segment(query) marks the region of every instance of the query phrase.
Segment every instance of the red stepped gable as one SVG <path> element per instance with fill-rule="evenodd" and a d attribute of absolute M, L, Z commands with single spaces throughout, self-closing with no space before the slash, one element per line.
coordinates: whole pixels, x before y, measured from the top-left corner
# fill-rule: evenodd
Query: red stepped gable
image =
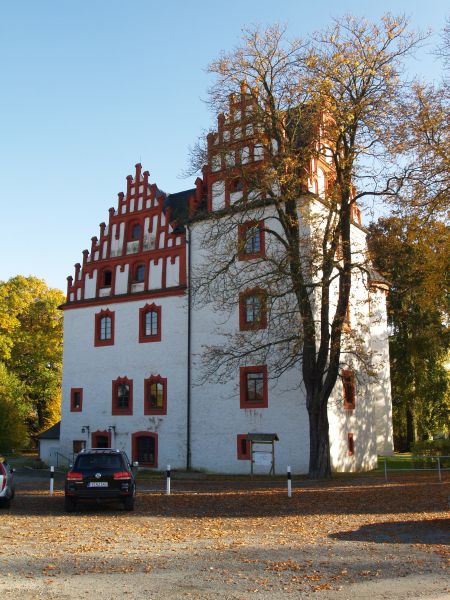
<path fill-rule="evenodd" d="M 177 223 L 171 219 L 170 209 L 166 211 L 164 206 L 167 196 L 154 184 L 149 184 L 149 171 L 143 171 L 140 163 L 135 166 L 135 176 L 127 176 L 127 193 L 119 192 L 117 209 L 110 208 L 108 224 L 101 222 L 99 236 L 92 237 L 90 250 L 84 250 L 82 264 L 76 263 L 74 277 L 68 277 L 67 302 L 63 307 L 67 309 L 83 303 L 96 304 L 125 300 L 137 297 L 155 297 L 184 292 L 186 285 L 186 236 L 183 228 L 175 229 Z M 168 264 L 173 265 L 179 260 L 178 285 L 170 285 L 167 281 Z M 188 207 L 194 211 L 199 204 L 203 181 L 199 180 L 196 192 L 188 201 Z M 128 280 L 125 290 L 117 290 L 117 275 L 125 272 L 128 265 Z M 161 280 L 159 286 L 150 285 L 153 270 L 157 268 L 161 268 Z M 87 284 L 96 276 L 95 292 L 86 293 Z"/>

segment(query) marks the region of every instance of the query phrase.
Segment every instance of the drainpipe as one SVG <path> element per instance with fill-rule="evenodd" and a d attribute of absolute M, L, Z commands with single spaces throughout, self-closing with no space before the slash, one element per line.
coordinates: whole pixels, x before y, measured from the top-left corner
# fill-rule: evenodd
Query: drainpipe
<path fill-rule="evenodd" d="M 192 256 L 191 247 L 191 231 L 189 225 L 186 225 L 186 230 L 187 234 L 186 239 L 188 254 L 188 284 L 187 288 L 188 298 L 188 315 L 187 348 L 187 425 L 186 468 L 189 472 L 191 468 L 191 254 Z"/>

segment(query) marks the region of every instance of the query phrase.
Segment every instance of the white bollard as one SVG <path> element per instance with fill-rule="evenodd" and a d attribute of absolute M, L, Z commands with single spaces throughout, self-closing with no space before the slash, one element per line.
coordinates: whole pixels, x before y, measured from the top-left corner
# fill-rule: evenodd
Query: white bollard
<path fill-rule="evenodd" d="M 50 466 L 50 494 L 52 497 L 54 490 L 54 466 Z"/>
<path fill-rule="evenodd" d="M 171 475 L 170 470 L 170 465 L 171 464 L 167 465 L 166 480 L 166 495 L 170 495 L 171 491 L 171 484 L 170 479 Z"/>
<path fill-rule="evenodd" d="M 288 493 L 288 497 L 291 498 L 292 494 L 292 490 L 291 471 L 291 467 L 289 466 L 287 466 L 287 483 Z"/>

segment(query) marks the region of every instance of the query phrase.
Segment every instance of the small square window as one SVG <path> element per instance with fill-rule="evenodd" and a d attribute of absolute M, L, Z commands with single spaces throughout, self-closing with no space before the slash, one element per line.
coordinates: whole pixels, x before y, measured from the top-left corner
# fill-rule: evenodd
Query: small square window
<path fill-rule="evenodd" d="M 80 453 L 81 451 L 82 450 L 86 448 L 86 441 L 84 440 L 73 440 L 73 453 L 76 454 Z"/>
<path fill-rule="evenodd" d="M 237 456 L 238 460 L 251 460 L 251 442 L 247 438 L 247 434 L 237 434 Z"/>

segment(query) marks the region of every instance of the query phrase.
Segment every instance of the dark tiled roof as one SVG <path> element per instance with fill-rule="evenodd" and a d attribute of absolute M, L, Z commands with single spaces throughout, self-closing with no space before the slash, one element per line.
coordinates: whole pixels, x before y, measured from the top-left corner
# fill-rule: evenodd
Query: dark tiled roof
<path fill-rule="evenodd" d="M 191 189 L 168 195 L 164 203 L 164 210 L 169 209 L 170 207 L 171 213 L 170 219 L 177 222 L 178 227 L 183 226 L 187 222 L 189 215 L 189 197 L 196 193 L 196 188 Z"/>
<path fill-rule="evenodd" d="M 372 268 L 368 268 L 369 281 L 370 283 L 374 283 L 383 284 L 390 287 L 392 283 L 379 273 L 379 272 Z"/>
<path fill-rule="evenodd" d="M 38 435 L 38 439 L 59 439 L 60 437 L 60 422 L 58 422 L 47 430 Z"/>

